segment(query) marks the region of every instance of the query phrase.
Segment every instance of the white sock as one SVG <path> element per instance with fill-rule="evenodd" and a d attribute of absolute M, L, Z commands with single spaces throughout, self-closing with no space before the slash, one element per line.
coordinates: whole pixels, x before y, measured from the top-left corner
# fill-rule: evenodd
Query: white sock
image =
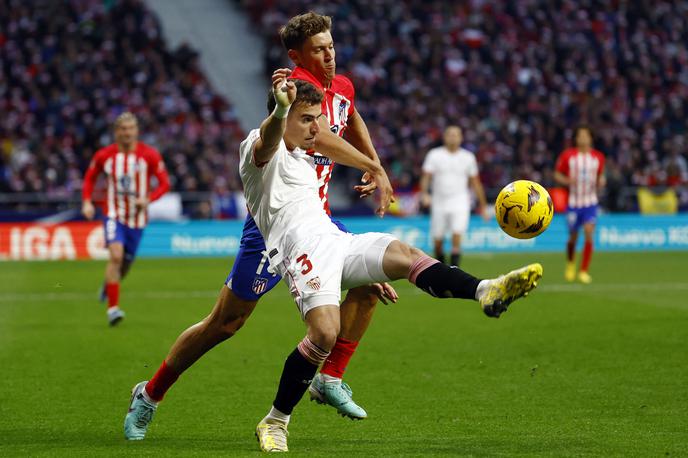
<path fill-rule="evenodd" d="M 155 406 L 159 405 L 158 404 L 158 401 L 153 400 L 149 395 L 144 386 L 144 388 L 142 391 L 142 395 L 144 399 L 145 400 L 149 403 Z"/>
<path fill-rule="evenodd" d="M 478 286 L 476 290 L 475 297 L 476 300 L 479 300 L 481 296 L 485 293 L 485 291 L 489 286 L 491 280 L 484 280 L 480 281 Z"/>
<path fill-rule="evenodd" d="M 332 383 L 341 384 L 342 380 L 343 379 L 341 379 L 327 374 L 319 373 L 322 378 L 324 383 Z"/>
<path fill-rule="evenodd" d="M 290 415 L 285 414 L 277 409 L 273 406 L 272 406 L 270 411 L 265 418 L 266 419 L 271 419 L 285 424 L 286 425 L 288 424 L 290 419 Z"/>

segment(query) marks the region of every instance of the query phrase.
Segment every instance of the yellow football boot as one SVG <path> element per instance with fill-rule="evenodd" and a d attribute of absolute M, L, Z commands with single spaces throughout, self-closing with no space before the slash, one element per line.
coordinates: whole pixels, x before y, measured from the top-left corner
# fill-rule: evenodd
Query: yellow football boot
<path fill-rule="evenodd" d="M 585 271 L 580 271 L 578 274 L 578 279 L 581 283 L 585 284 L 589 284 L 593 281 L 592 280 L 591 276 Z"/>
<path fill-rule="evenodd" d="M 569 282 L 573 282 L 575 280 L 576 276 L 576 266 L 575 262 L 567 262 L 564 275 L 565 280 Z"/>
<path fill-rule="evenodd" d="M 269 419 L 264 419 L 257 425 L 255 434 L 260 446 L 261 450 L 265 452 L 288 452 L 287 439 L 288 433 L 286 424 L 267 418 Z"/>
<path fill-rule="evenodd" d="M 527 295 L 527 293 L 536 287 L 538 280 L 543 276 L 543 268 L 541 264 L 535 263 L 510 272 L 495 279 L 489 280 L 489 284 L 480 295 L 479 300 L 481 306 L 485 314 L 490 317 L 498 318 L 502 313 L 506 311 L 510 303 L 519 298 Z"/>

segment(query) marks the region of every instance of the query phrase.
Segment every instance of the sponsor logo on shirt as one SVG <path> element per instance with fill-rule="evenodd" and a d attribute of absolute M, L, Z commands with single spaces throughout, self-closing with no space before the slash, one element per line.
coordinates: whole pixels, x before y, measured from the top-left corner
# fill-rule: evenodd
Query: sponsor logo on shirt
<path fill-rule="evenodd" d="M 322 165 L 326 166 L 332 164 L 332 161 L 328 158 L 324 156 L 313 156 L 314 163 L 317 165 Z"/>

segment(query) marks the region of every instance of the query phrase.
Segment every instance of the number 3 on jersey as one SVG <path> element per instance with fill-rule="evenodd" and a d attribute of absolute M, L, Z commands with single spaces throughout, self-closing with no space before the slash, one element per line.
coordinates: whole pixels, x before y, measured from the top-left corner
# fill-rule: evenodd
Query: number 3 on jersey
<path fill-rule="evenodd" d="M 296 261 L 301 264 L 302 268 L 301 273 L 302 275 L 306 275 L 308 273 L 312 270 L 313 266 L 310 260 L 308 260 L 307 254 L 303 254 L 298 257 Z"/>

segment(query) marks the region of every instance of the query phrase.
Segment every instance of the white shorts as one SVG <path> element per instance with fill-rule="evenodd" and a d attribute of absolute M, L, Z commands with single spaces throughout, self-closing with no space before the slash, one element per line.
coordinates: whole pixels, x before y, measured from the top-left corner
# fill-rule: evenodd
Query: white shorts
<path fill-rule="evenodd" d="M 443 239 L 447 233 L 464 235 L 468 228 L 470 212 L 470 203 L 454 202 L 439 204 L 433 203 L 431 211 L 431 234 L 434 239 Z"/>
<path fill-rule="evenodd" d="M 325 305 L 339 305 L 342 289 L 348 289 L 372 283 L 389 281 L 382 268 L 382 261 L 388 245 L 396 239 L 389 234 L 379 233 L 351 234 L 337 231 L 332 233 L 317 234 L 297 240 L 287 241 L 283 244 L 283 258 L 275 267 L 276 272 L 286 281 L 303 319 L 311 309 Z"/>

